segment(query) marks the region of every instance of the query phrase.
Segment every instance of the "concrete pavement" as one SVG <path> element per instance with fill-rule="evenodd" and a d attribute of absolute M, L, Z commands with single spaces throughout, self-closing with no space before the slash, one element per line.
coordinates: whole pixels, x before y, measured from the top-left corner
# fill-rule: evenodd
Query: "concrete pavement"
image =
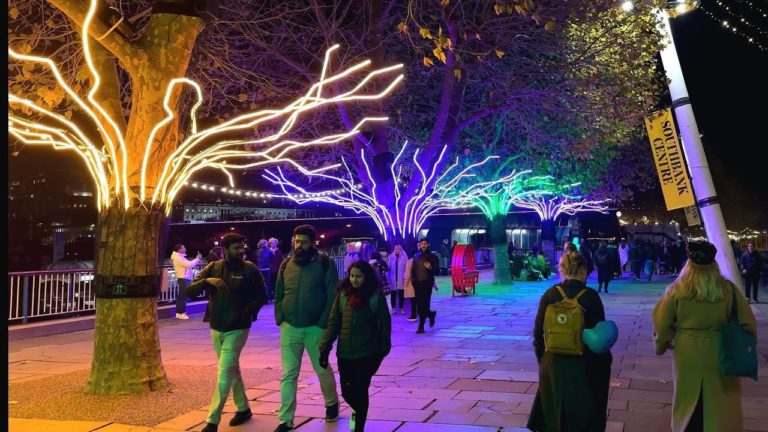
<path fill-rule="evenodd" d="M 415 335 L 416 323 L 408 322 L 403 315 L 393 316 L 393 348 L 372 382 L 368 431 L 428 432 L 435 431 L 480 432 L 523 430 L 537 386 L 537 366 L 531 343 L 531 332 L 540 294 L 555 282 L 516 282 L 507 288 L 489 285 L 490 272 L 483 271 L 477 295 L 451 298 L 448 278 L 440 278 L 441 290 L 433 298 L 433 308 L 438 311 L 436 327 L 424 335 Z M 654 355 L 651 337 L 650 311 L 671 277 L 659 276 L 655 282 L 635 282 L 627 279 L 612 281 L 610 294 L 603 296 L 607 318 L 616 321 L 620 329 L 620 339 L 614 348 L 608 431 L 628 431 L 669 430 L 672 390 L 672 354 L 659 357 Z M 93 330 L 9 342 L 9 385 L 88 369 L 91 361 Z M 151 426 L 136 426 L 114 423 L 108 417 L 86 422 L 66 422 L 66 412 L 58 420 L 13 418 L 14 406 L 25 402 L 11 400 L 9 404 L 11 432 L 54 431 L 146 432 L 151 431 L 199 431 L 203 426 L 208 406 L 202 406 Z M 202 314 L 193 314 L 190 321 L 162 320 L 159 326 L 164 365 L 208 366 L 214 376 L 216 360 Z M 753 306 L 758 318 L 759 330 L 760 382 L 743 379 L 743 405 L 746 429 L 750 431 L 768 431 L 768 304 Z M 340 421 L 328 425 L 323 421 L 324 407 L 317 380 L 305 355 L 300 381 L 297 416 L 298 432 L 346 431 L 349 410 L 343 402 Z M 230 404 L 218 430 L 243 432 L 270 431 L 278 424 L 275 412 L 279 404 L 279 378 L 252 385 L 246 381 L 254 419 L 233 429 L 227 425 L 235 408 Z M 267 305 L 254 325 L 241 361 L 244 368 L 280 368 L 277 328 L 272 319 L 272 307 Z M 208 396 L 213 388 L 199 388 Z"/>

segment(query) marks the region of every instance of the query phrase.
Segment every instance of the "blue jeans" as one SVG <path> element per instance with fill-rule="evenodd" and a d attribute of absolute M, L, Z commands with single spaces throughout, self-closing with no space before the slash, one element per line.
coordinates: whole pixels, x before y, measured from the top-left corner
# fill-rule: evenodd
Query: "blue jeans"
<path fill-rule="evenodd" d="M 190 282 L 188 279 L 177 279 L 178 291 L 176 302 L 176 313 L 179 314 L 185 313 L 186 305 L 188 301 L 188 297 L 186 293 L 186 289 Z"/>
<path fill-rule="evenodd" d="M 240 369 L 239 362 L 240 355 L 247 341 L 250 329 L 244 329 L 222 332 L 211 329 L 211 335 L 213 344 L 218 360 L 218 367 L 217 382 L 210 407 L 209 414 L 206 420 L 207 423 L 216 424 L 220 422 L 221 416 L 228 394 L 232 390 L 234 402 L 238 412 L 249 410 L 249 403 L 245 392 L 245 388 Z"/>

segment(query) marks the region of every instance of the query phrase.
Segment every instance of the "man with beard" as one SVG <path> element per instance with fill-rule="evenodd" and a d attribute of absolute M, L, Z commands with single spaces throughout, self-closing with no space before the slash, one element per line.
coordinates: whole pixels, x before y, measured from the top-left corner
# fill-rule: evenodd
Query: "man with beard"
<path fill-rule="evenodd" d="M 319 253 L 314 247 L 317 231 L 310 225 L 302 225 L 294 228 L 293 256 L 282 263 L 278 273 L 275 289 L 275 320 L 280 329 L 280 343 L 283 374 L 281 381 L 281 403 L 278 413 L 280 424 L 274 432 L 293 431 L 296 406 L 297 385 L 304 349 L 308 352 L 313 368 L 318 376 L 326 408 L 326 422 L 332 422 L 338 420 L 339 402 L 334 374 L 331 366 L 326 369 L 320 366 L 319 361 L 320 356 L 319 347 L 321 337 L 326 326 L 335 295 L 338 278 L 336 266 L 331 264 L 327 256 Z"/>
<path fill-rule="evenodd" d="M 225 403 L 231 389 L 237 411 L 229 424 L 235 426 L 243 423 L 252 417 L 239 365 L 239 358 L 247 340 L 251 324 L 266 301 L 265 283 L 261 274 L 253 263 L 243 260 L 244 243 L 245 238 L 239 234 L 229 233 L 222 238 L 222 244 L 225 251 L 224 259 L 209 263 L 186 289 L 188 297 L 196 297 L 204 288 L 208 288 L 209 298 L 204 320 L 210 323 L 212 340 L 219 363 L 217 381 L 205 427 L 201 432 L 217 432 L 218 426 Z"/>
<path fill-rule="evenodd" d="M 419 326 L 416 333 L 421 334 L 425 332 L 424 325 L 427 318 L 429 319 L 430 327 L 434 327 L 436 312 L 431 310 L 431 300 L 432 290 L 435 285 L 435 274 L 439 267 L 438 259 L 429 249 L 430 244 L 427 238 L 422 238 L 419 243 L 420 251 L 416 253 L 413 259 L 411 270 L 411 281 L 414 288 L 419 318 Z"/>

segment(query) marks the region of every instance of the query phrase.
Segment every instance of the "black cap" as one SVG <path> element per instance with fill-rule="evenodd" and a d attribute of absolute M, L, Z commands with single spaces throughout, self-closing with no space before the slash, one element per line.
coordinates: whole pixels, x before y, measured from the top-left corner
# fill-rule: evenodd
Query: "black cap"
<path fill-rule="evenodd" d="M 717 250 L 713 244 L 705 241 L 691 241 L 687 243 L 686 250 L 688 258 L 694 263 L 700 265 L 708 265 L 714 262 Z"/>

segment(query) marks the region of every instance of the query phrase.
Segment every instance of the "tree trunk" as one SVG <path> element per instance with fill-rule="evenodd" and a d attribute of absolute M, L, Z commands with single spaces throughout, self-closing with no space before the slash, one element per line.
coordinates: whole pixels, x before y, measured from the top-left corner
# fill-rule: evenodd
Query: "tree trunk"
<path fill-rule="evenodd" d="M 492 242 L 494 277 L 494 284 L 499 284 L 508 285 L 512 283 L 511 273 L 507 248 L 505 220 L 505 215 L 495 215 L 489 222 L 489 230 Z"/>
<path fill-rule="evenodd" d="M 159 251 L 166 231 L 165 216 L 161 209 L 132 208 L 125 210 L 118 205 L 113 205 L 99 214 L 99 226 L 94 284 L 97 300 L 93 358 L 88 390 L 96 394 L 130 394 L 159 390 L 167 387 L 167 380 L 161 360 L 160 344 L 157 323 L 157 295 L 159 284 Z"/>
<path fill-rule="evenodd" d="M 542 220 L 541 231 L 541 236 L 542 244 L 541 249 L 546 259 L 555 267 L 557 267 L 556 257 L 555 252 L 556 238 L 555 221 L 550 219 L 546 220 Z"/>

